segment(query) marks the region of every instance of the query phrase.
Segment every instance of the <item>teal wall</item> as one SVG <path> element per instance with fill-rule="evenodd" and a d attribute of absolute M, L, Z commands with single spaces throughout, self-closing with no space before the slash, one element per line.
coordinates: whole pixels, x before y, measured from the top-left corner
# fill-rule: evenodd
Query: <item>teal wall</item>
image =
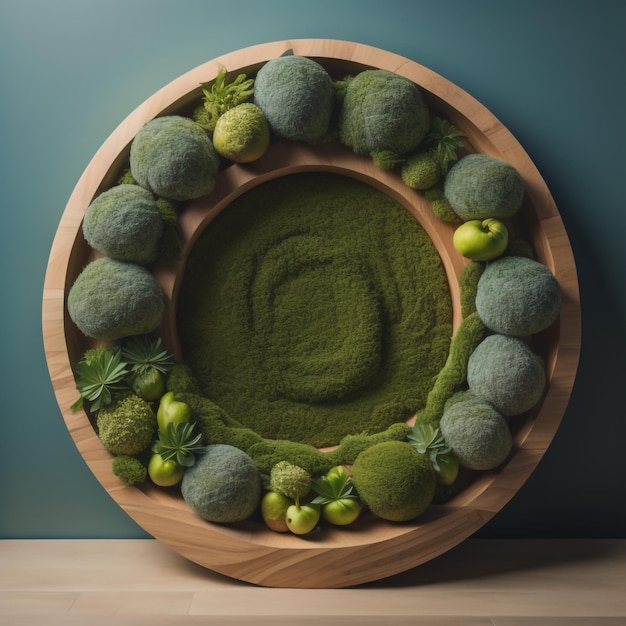
<path fill-rule="evenodd" d="M 624 107 L 626 100 L 626 3 L 621 0 L 341 0 L 174 0 L 0 0 L 0 176 L 2 187 L 0 379 L 1 396 L 0 439 L 2 478 L 0 485 L 0 538 L 131 538 L 147 536 L 101 488 L 74 447 L 55 400 L 48 375 L 41 336 L 41 297 L 48 252 L 70 192 L 95 152 L 126 115 L 165 84 L 190 69 L 224 53 L 259 43 L 292 38 L 331 38 L 355 41 L 386 49 L 423 64 L 465 89 L 491 110 L 520 140 L 542 173 L 563 215 L 578 265 L 584 319 L 582 357 L 572 399 L 560 429 L 539 467 L 511 502 L 478 534 L 483 537 L 626 537 L 624 360 L 626 353 L 626 209 L 623 192 L 626 142 Z"/>

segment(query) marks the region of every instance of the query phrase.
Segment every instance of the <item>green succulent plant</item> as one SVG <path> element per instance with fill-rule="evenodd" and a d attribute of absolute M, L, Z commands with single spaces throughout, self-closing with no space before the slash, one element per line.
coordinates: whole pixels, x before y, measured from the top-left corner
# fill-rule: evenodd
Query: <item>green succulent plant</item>
<path fill-rule="evenodd" d="M 76 365 L 76 387 L 80 394 L 79 398 L 72 406 L 72 410 L 77 410 L 83 407 L 84 399 L 90 402 L 92 411 L 97 412 L 100 408 L 111 404 L 116 393 L 128 390 L 126 379 L 128 374 L 127 363 L 122 360 L 122 350 L 117 347 L 88 349 Z"/>
<path fill-rule="evenodd" d="M 166 431 L 159 431 L 159 435 L 152 448 L 153 452 L 158 454 L 162 457 L 163 461 L 173 460 L 183 467 L 190 467 L 194 465 L 196 458 L 194 452 L 198 451 L 202 448 L 201 441 L 202 435 L 194 433 L 194 426 L 191 422 L 177 423 L 172 422 L 167 425 Z"/>
<path fill-rule="evenodd" d="M 221 68 L 213 82 L 202 84 L 203 100 L 202 105 L 194 112 L 194 120 L 210 133 L 214 131 L 216 122 L 222 114 L 240 104 L 249 101 L 254 92 L 254 79 L 250 79 L 244 74 L 239 74 L 229 83 L 227 68 Z"/>

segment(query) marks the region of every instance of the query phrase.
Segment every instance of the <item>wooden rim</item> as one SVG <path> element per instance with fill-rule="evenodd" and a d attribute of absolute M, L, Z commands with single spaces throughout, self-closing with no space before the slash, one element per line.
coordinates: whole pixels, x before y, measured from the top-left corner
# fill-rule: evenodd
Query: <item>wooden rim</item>
<path fill-rule="evenodd" d="M 363 44 L 325 39 L 304 39 L 261 44 L 230 53 L 199 66 L 164 87 L 131 113 L 102 145 L 79 180 L 67 204 L 52 245 L 44 284 L 42 315 L 45 354 L 56 398 L 68 429 L 85 462 L 108 493 L 146 531 L 188 559 L 227 576 L 265 586 L 286 587 L 342 587 L 376 580 L 410 569 L 450 549 L 480 528 L 509 501 L 536 467 L 557 430 L 568 403 L 578 363 L 580 343 L 580 307 L 576 269 L 567 234 L 549 190 L 529 157 L 511 133 L 478 101 L 439 75 L 404 57 Z M 191 512 L 178 495 L 155 487 L 136 488 L 123 485 L 111 472 L 111 456 L 102 446 L 86 414 L 69 409 L 77 396 L 72 368 L 88 344 L 68 318 L 65 304 L 68 289 L 92 253 L 82 237 L 81 224 L 86 208 L 97 194 L 114 184 L 128 156 L 129 144 L 142 125 L 157 116 L 186 110 L 199 95 L 199 85 L 215 77 L 220 68 L 253 74 L 263 63 L 288 51 L 315 59 L 337 76 L 371 68 L 389 69 L 418 83 L 433 108 L 463 130 L 473 151 L 488 153 L 512 163 L 522 176 L 527 196 L 519 216 L 540 260 L 553 271 L 563 291 L 560 319 L 542 335 L 546 350 L 549 385 L 543 401 L 528 415 L 515 435 L 515 449 L 509 460 L 498 471 L 486 472 L 446 505 L 434 505 L 413 524 L 392 524 L 378 519 L 343 529 L 328 529 L 307 539 L 276 533 L 252 522 L 229 527 L 206 523 Z M 328 147 L 287 149 L 277 144 L 268 158 L 247 166 L 237 166 L 222 173 L 212 202 L 221 197 L 224 208 L 236 192 L 265 178 L 303 169 L 345 170 L 391 194 L 416 214 L 441 251 L 450 245 L 451 228 L 428 217 L 417 194 L 393 181 L 370 163 Z M 189 203 L 183 228 L 190 243 L 208 208 L 201 203 Z M 447 251 L 442 256 L 449 278 L 457 276 L 465 262 Z M 174 297 L 175 277 L 160 276 Z"/>

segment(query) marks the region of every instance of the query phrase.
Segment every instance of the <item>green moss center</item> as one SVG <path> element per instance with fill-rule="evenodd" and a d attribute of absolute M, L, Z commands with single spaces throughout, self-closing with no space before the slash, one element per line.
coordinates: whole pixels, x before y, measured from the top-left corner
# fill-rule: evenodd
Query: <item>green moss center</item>
<path fill-rule="evenodd" d="M 204 394 L 239 422 L 269 439 L 286 439 L 319 447 L 335 444 L 348 434 L 381 431 L 422 408 L 434 379 L 447 358 L 451 331 L 451 302 L 446 278 L 438 253 L 423 229 L 403 207 L 381 192 L 355 180 L 333 174 L 309 173 L 288 176 L 260 185 L 237 199 L 208 226 L 190 253 L 178 301 L 178 328 L 183 354 L 202 387 Z"/>

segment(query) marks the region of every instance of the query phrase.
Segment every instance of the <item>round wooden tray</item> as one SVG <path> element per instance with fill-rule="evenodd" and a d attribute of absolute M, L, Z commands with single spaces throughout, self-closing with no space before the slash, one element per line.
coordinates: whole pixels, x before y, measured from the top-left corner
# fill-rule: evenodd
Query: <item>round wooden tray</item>
<path fill-rule="evenodd" d="M 567 406 L 579 358 L 580 310 L 576 270 L 567 234 L 550 193 L 533 163 L 515 138 L 484 106 L 441 76 L 406 58 L 366 45 L 334 40 L 308 39 L 261 44 L 219 57 L 194 69 L 167 85 L 130 114 L 103 144 L 79 180 L 63 214 L 51 251 L 43 290 L 43 336 L 48 367 L 58 403 L 71 436 L 89 468 L 114 500 L 146 531 L 188 559 L 227 576 L 265 586 L 286 587 L 342 587 L 376 580 L 410 569 L 450 549 L 480 528 L 509 501 L 535 468 L 553 438 Z M 86 413 L 69 409 L 77 397 L 73 368 L 91 342 L 70 322 L 65 305 L 67 294 L 77 275 L 94 254 L 82 237 L 82 215 L 95 196 L 115 184 L 128 159 L 130 142 L 143 125 L 158 115 L 189 112 L 201 96 L 200 84 L 212 80 L 223 66 L 229 71 L 253 76 L 262 64 L 288 51 L 315 59 L 337 78 L 371 68 L 385 68 L 418 83 L 432 111 L 452 122 L 465 133 L 466 149 L 499 157 L 513 164 L 523 177 L 526 195 L 518 220 L 525 236 L 533 243 L 538 259 L 550 268 L 562 286 L 563 300 L 560 318 L 541 337 L 549 383 L 546 394 L 515 431 L 513 454 L 498 471 L 484 472 L 446 505 L 434 505 L 414 523 L 396 524 L 368 518 L 348 528 L 327 528 L 306 538 L 273 532 L 255 521 L 229 526 L 208 523 L 193 514 L 177 492 L 146 485 L 140 488 L 124 486 L 111 472 L 111 456 L 102 446 Z M 454 328 L 460 323 L 458 277 L 466 262 L 452 247 L 452 227 L 436 219 L 422 195 L 402 184 L 397 174 L 381 172 L 368 158 L 360 158 L 335 143 L 314 147 L 287 142 L 275 143 L 263 158 L 253 164 L 228 166 L 220 175 L 216 189 L 209 197 L 187 204 L 180 226 L 188 251 L 207 222 L 239 195 L 266 180 L 300 171 L 330 171 L 354 177 L 382 190 L 405 206 L 425 228 L 439 250 L 448 277 L 454 308 Z M 178 354 L 174 312 L 179 275 L 158 268 L 155 272 L 172 301 L 161 329 L 165 343 Z"/>

